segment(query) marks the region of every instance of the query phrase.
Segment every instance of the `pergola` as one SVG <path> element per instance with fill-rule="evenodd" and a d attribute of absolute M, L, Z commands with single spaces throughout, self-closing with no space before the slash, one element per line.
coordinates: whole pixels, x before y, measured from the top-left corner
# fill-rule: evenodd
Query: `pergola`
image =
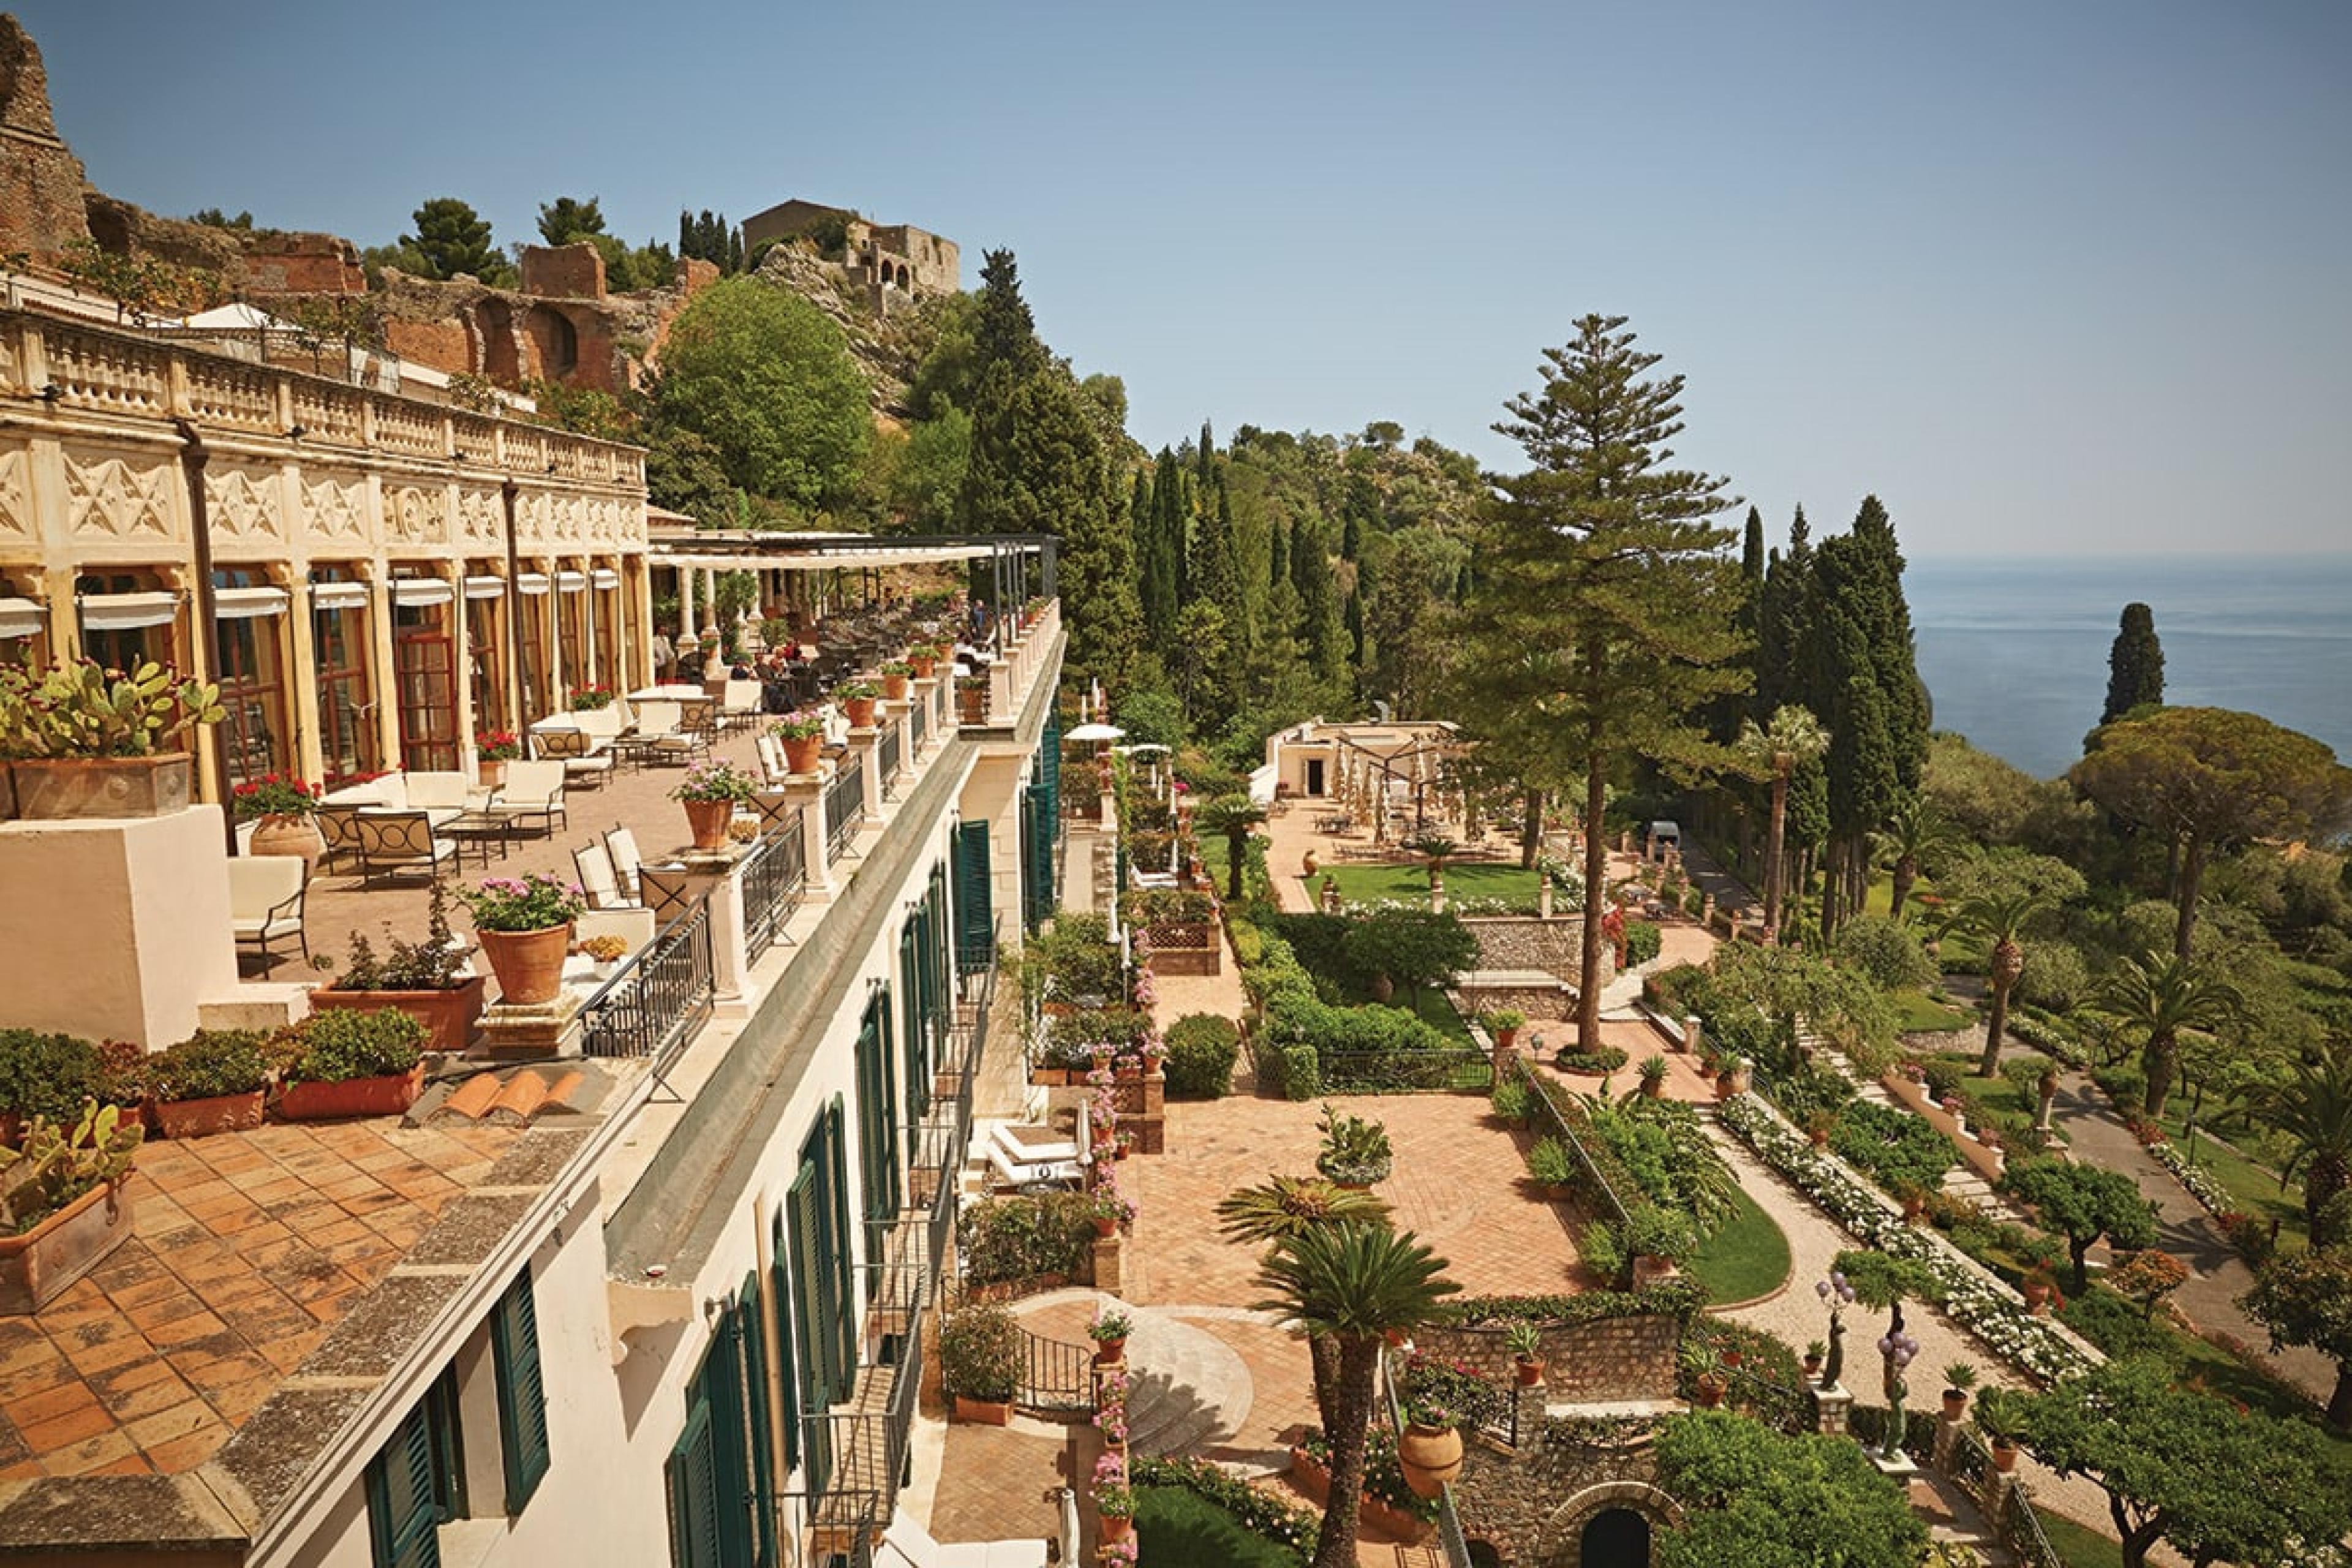
<path fill-rule="evenodd" d="M 1442 721 L 1422 721 L 1370 726 L 1324 726 L 1332 743 L 1336 777 L 1334 793 L 1357 815 L 1370 817 L 1375 843 L 1388 843 L 1390 805 L 1401 794 L 1410 797 L 1416 826 L 1427 824 L 1433 801 L 1442 814 L 1451 800 L 1453 815 L 1466 821 L 1466 805 L 1452 774 L 1451 761 L 1464 750 L 1454 725 Z"/>
<path fill-rule="evenodd" d="M 796 574 L 805 578 L 805 599 L 818 612 L 848 597 L 852 573 L 867 603 L 878 595 L 881 571 L 892 567 L 989 562 L 995 607 L 1016 605 L 1033 593 L 1048 598 L 1055 595 L 1057 539 L 1048 534 L 891 537 L 858 534 L 701 529 L 680 518 L 687 527 L 655 527 L 648 565 L 675 571 L 678 576 L 681 631 L 696 633 L 698 611 L 716 605 L 717 578 L 722 573 Z"/>

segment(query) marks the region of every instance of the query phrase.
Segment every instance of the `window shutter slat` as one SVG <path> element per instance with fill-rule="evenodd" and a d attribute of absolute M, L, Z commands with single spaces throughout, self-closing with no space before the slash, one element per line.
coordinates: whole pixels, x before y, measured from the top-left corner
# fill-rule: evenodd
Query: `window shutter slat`
<path fill-rule="evenodd" d="M 957 960 L 959 970 L 969 973 L 988 968 L 992 957 L 991 947 L 993 925 L 990 876 L 989 824 L 984 820 L 961 823 L 956 829 L 954 903 L 957 921 Z"/>
<path fill-rule="evenodd" d="M 535 1303 L 530 1275 L 527 1268 L 499 1301 L 492 1315 L 492 1335 L 506 1489 L 506 1510 L 510 1515 L 521 1513 L 551 1466 L 543 1376 L 536 1328 Z"/>

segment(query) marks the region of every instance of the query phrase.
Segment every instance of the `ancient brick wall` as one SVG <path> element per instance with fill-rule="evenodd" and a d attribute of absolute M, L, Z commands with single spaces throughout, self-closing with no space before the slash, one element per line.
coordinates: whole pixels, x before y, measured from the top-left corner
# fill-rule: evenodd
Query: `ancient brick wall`
<path fill-rule="evenodd" d="M 83 165 L 57 132 L 48 97 L 44 63 L 37 45 L 12 16 L 0 14 L 0 253 L 23 250 L 40 259 L 55 259 L 74 241 L 89 237 L 83 196 Z"/>
<path fill-rule="evenodd" d="M 561 247 L 524 247 L 520 260 L 521 293 L 546 298 L 603 301 L 608 290 L 604 258 L 593 244 L 583 241 Z"/>
<path fill-rule="evenodd" d="M 361 293 L 366 290 L 365 272 L 356 249 L 349 241 L 331 235 L 313 233 L 280 233 L 257 236 L 246 243 L 242 271 L 245 290 L 253 294 L 303 293 Z"/>

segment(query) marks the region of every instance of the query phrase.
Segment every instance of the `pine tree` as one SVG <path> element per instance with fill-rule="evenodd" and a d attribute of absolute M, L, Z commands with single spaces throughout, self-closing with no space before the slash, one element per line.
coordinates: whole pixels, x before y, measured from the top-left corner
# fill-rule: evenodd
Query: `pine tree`
<path fill-rule="evenodd" d="M 2140 602 L 2128 603 L 2121 613 L 2119 632 L 2110 647 L 2110 678 L 2099 723 L 2110 723 L 2146 705 L 2161 705 L 2164 700 L 2164 659 L 2150 605 Z"/>
<path fill-rule="evenodd" d="M 1535 782 L 1580 780 L 1586 823 L 1585 908 L 1601 909 L 1606 895 L 1606 837 L 1601 827 L 1608 786 L 1646 761 L 1684 777 L 1725 760 L 1692 721 L 1716 695 L 1742 687 L 1748 676 L 1735 665 L 1738 568 L 1720 552 L 1735 535 L 1711 521 L 1730 503 L 1719 479 L 1670 466 L 1668 444 L 1680 430 L 1681 376 L 1647 378 L 1659 356 L 1640 351 L 1622 317 L 1585 316 L 1570 344 L 1546 352 L 1540 390 L 1514 398 L 1497 429 L 1525 449 L 1530 470 L 1502 479 L 1481 534 L 1476 590 L 1463 621 L 1470 722 L 1487 745 L 1537 748 Z M 1600 1042 L 1601 921 L 1585 921 L 1580 993 L 1580 1041 L 1590 1049 Z"/>
<path fill-rule="evenodd" d="M 466 202 L 454 196 L 429 199 L 412 213 L 416 233 L 401 237 L 399 244 L 414 248 L 431 268 L 431 277 L 446 280 L 465 273 L 486 282 L 500 282 L 508 268 L 492 241 L 492 226 Z"/>
<path fill-rule="evenodd" d="M 1141 605 L 1147 637 L 1162 647 L 1172 633 L 1180 606 L 1172 563 L 1164 545 L 1150 469 L 1139 469 L 1135 473 L 1129 510 L 1131 533 L 1139 568 Z"/>

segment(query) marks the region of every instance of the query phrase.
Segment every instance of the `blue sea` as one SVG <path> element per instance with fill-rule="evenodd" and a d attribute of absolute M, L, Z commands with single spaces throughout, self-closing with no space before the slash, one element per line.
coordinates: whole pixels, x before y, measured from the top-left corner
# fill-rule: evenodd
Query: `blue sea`
<path fill-rule="evenodd" d="M 1921 672 L 1933 700 L 1935 727 L 1955 731 L 2038 777 L 2055 776 L 2080 757 L 2084 735 L 2096 724 L 2106 689 L 2108 655 L 2123 605 L 2137 600 L 2150 604 L 2164 654 L 2167 703 L 2242 709 L 2319 739 L 2352 763 L 2352 554 L 2285 557 L 2009 560 L 1913 559 L 1904 576 Z"/>

